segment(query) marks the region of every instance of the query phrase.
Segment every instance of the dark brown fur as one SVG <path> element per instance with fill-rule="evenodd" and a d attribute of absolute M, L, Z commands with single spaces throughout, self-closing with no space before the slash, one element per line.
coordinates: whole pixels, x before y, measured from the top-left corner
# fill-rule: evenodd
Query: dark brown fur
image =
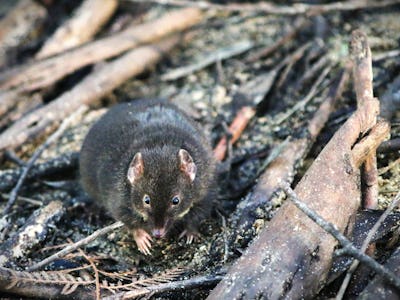
<path fill-rule="evenodd" d="M 118 105 L 110 109 L 91 129 L 86 137 L 81 150 L 80 159 L 80 170 L 82 184 L 86 191 L 116 219 L 122 221 L 131 229 L 143 229 L 149 232 L 164 226 L 167 232 L 177 221 L 182 220 L 187 231 L 195 232 L 199 223 L 208 216 L 212 203 L 210 198 L 213 190 L 215 165 L 211 149 L 208 142 L 199 126 L 182 111 L 173 105 L 158 99 L 148 100 L 144 99 Z M 182 170 L 178 154 L 180 149 L 187 150 L 196 166 L 196 175 L 193 183 Z M 143 164 L 143 170 L 133 183 L 128 180 L 127 175 L 129 167 L 135 154 L 140 152 Z M 177 205 L 171 205 L 171 199 L 179 193 L 181 202 Z M 151 198 L 151 206 L 145 205 L 143 198 L 146 193 Z"/>

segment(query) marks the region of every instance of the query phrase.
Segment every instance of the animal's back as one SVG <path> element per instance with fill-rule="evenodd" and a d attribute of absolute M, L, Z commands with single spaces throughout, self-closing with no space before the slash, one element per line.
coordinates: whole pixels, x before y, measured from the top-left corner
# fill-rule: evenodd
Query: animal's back
<path fill-rule="evenodd" d="M 84 141 L 81 151 L 80 164 L 81 178 L 84 188 L 92 197 L 101 202 L 104 206 L 117 205 L 124 200 L 128 192 L 128 187 L 126 183 L 126 176 L 129 164 L 134 154 L 146 148 L 165 147 L 187 148 L 193 155 L 195 160 L 203 160 L 212 159 L 209 155 L 211 151 L 204 135 L 194 122 L 175 106 L 163 100 L 157 99 L 150 100 L 144 99 L 117 105 L 113 107 L 92 127 Z M 202 171 L 200 161 L 200 176 Z M 109 200 L 114 198 L 114 202 Z"/>

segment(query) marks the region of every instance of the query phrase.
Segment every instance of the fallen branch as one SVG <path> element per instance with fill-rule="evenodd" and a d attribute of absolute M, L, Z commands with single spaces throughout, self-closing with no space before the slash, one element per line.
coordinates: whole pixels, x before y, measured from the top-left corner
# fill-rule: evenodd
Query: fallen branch
<path fill-rule="evenodd" d="M 157 62 L 173 47 L 179 42 L 180 37 L 175 35 L 153 45 L 144 46 L 131 51 L 125 54 L 121 57 L 111 62 L 107 63 L 84 78 L 80 83 L 51 102 L 47 105 L 27 115 L 15 123 L 0 135 L 0 152 L 9 149 L 17 148 L 27 141 L 31 140 L 52 130 L 57 123 L 83 105 L 91 105 L 131 77 L 141 73 Z"/>
<path fill-rule="evenodd" d="M 327 277 L 332 261 L 332 254 L 337 244 L 336 240 L 312 221 L 304 216 L 293 203 L 286 201 L 280 208 L 273 218 L 238 260 L 233 264 L 225 278 L 210 294 L 209 299 L 219 299 L 223 297 L 231 299 L 238 297 L 247 298 L 264 297 L 270 299 L 293 298 L 312 298 L 323 286 Z M 378 147 L 379 143 L 385 138 L 389 131 L 387 124 L 379 123 L 374 127 L 376 117 L 379 111 L 379 102 L 372 98 L 367 98 L 365 102 L 343 125 L 335 134 L 307 171 L 296 187 L 296 193 L 305 204 L 315 211 L 325 220 L 335 225 L 340 232 L 352 229 L 351 223 L 360 204 L 359 173 L 358 169 L 365 158 Z M 373 128 L 360 143 L 360 148 L 357 147 L 360 134 L 367 132 Z M 352 147 L 359 149 L 353 154 Z"/>
<path fill-rule="evenodd" d="M 344 2 L 335 2 L 327 4 L 310 4 L 296 3 L 290 6 L 276 5 L 269 2 L 261 2 L 254 4 L 243 4 L 235 3 L 223 5 L 224 4 L 217 4 L 204 1 L 169 0 L 149 0 L 152 2 L 167 5 L 190 7 L 196 7 L 202 9 L 214 9 L 228 11 L 236 11 L 240 12 L 247 11 L 254 11 L 272 14 L 288 15 L 307 14 L 311 11 L 315 11 L 321 13 L 326 13 L 334 11 L 348 11 L 362 9 L 368 9 L 388 6 L 398 4 L 398 1 L 394 0 L 379 1 L 357 0 L 353 0 Z M 150 1 L 144 0 L 129 0 L 133 2 L 143 2 L 147 3 Z"/>
<path fill-rule="evenodd" d="M 14 235 L 4 242 L 1 243 L 0 250 L 0 266 L 3 266 L 10 262 L 27 255 L 31 249 L 38 245 L 42 241 L 46 238 L 49 230 L 61 217 L 65 211 L 65 210 L 61 201 L 51 201 L 48 205 L 35 211 L 22 227 Z"/>
<path fill-rule="evenodd" d="M 85 0 L 74 13 L 73 17 L 56 30 L 52 37 L 50 37 L 35 56 L 36 59 L 42 59 L 64 51 L 68 49 L 76 47 L 92 39 L 93 37 L 110 18 L 114 13 L 117 7 L 118 1 L 116 0 Z"/>
<path fill-rule="evenodd" d="M 296 206 L 298 208 L 319 226 L 324 230 L 332 235 L 336 239 L 338 240 L 341 245 L 343 250 L 341 253 L 342 255 L 346 254 L 354 257 L 365 264 L 376 272 L 397 288 L 400 289 L 400 278 L 396 274 L 389 270 L 385 268 L 369 256 L 365 254 L 354 246 L 334 225 L 326 221 L 314 211 L 308 207 L 305 203 L 302 202 L 296 194 L 291 188 L 288 184 L 284 184 L 282 187 L 291 200 Z M 373 235 L 368 238 L 372 238 Z M 379 228 L 379 226 L 375 229 Z"/>
<path fill-rule="evenodd" d="M 293 179 L 300 161 L 305 157 L 315 140 L 327 121 L 334 108 L 335 104 L 342 94 L 345 86 L 349 78 L 348 70 L 343 70 L 339 75 L 335 83 L 331 87 L 327 97 L 321 104 L 308 125 L 306 134 L 301 138 L 290 140 L 284 147 L 273 161 L 269 163 L 268 167 L 260 177 L 257 184 L 247 200 L 240 203 L 237 207 L 231 218 L 234 230 L 233 235 L 229 240 L 243 239 L 249 229 L 252 228 L 255 220 L 255 212 L 258 207 L 266 207 L 270 206 L 272 201 L 277 195 L 282 182 L 290 183 Z M 248 238 L 241 241 L 241 246 L 247 245 Z"/>
<path fill-rule="evenodd" d="M 354 31 L 351 43 L 351 52 L 353 55 L 354 65 L 353 63 L 354 83 L 357 101 L 357 106 L 361 106 L 368 99 L 373 98 L 373 84 L 371 51 L 370 51 L 365 34 L 360 31 Z M 378 176 L 376 154 L 373 153 L 366 159 L 361 171 L 363 190 L 362 188 L 363 196 L 363 204 L 366 209 L 376 209 L 378 204 Z"/>
<path fill-rule="evenodd" d="M 239 138 L 249 122 L 252 119 L 256 112 L 254 108 L 249 106 L 244 106 L 237 112 L 235 117 L 228 129 L 231 136 L 229 143 L 234 144 Z M 224 159 L 228 145 L 228 141 L 226 136 L 224 136 L 217 145 L 214 150 L 214 156 L 218 161 L 222 161 Z"/>
<path fill-rule="evenodd" d="M 111 58 L 138 46 L 142 44 L 149 43 L 160 39 L 172 33 L 184 30 L 200 22 L 202 14 L 199 10 L 189 8 L 171 12 L 160 18 L 150 22 L 140 25 L 133 25 L 120 33 L 95 41 L 83 46 L 44 60 L 34 62 L 30 65 L 13 68 L 0 76 L 0 87 L 4 89 L 17 88 L 22 91 L 31 91 L 49 86 L 69 74 L 85 66 Z M 159 48 L 163 49 L 161 43 Z"/>
<path fill-rule="evenodd" d="M 30 169 L 46 148 L 47 148 L 58 139 L 76 118 L 82 114 L 87 110 L 87 106 L 81 106 L 80 108 L 63 121 L 58 129 L 38 148 L 35 151 L 32 156 L 23 168 L 20 176 L 16 185 L 11 192 L 7 203 L 2 213 L 4 215 L 8 214 L 16 200 L 20 189 L 25 180 Z"/>
<path fill-rule="evenodd" d="M 100 236 L 104 235 L 114 230 L 123 226 L 124 224 L 119 221 L 100 229 L 83 239 L 71 245 L 69 245 L 60 251 L 43 260 L 42 261 L 35 264 L 28 268 L 26 269 L 30 272 L 37 270 L 46 265 L 61 257 L 65 256 L 65 255 L 74 251 L 80 247 L 87 244 L 91 242 Z"/>

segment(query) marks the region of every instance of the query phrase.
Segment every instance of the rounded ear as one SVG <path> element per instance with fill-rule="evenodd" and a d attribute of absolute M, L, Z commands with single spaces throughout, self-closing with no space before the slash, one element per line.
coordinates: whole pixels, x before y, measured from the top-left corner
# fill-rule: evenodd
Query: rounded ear
<path fill-rule="evenodd" d="M 137 179 L 138 179 L 143 175 L 144 171 L 144 165 L 142 156 L 140 152 L 139 152 L 137 153 L 136 153 L 131 162 L 128 169 L 127 176 L 128 179 L 131 184 L 133 185 Z"/>
<path fill-rule="evenodd" d="M 178 153 L 179 160 L 180 166 L 180 170 L 189 178 L 191 182 L 193 182 L 195 178 L 197 170 L 197 168 L 191 156 L 186 150 L 182 149 L 180 149 Z"/>

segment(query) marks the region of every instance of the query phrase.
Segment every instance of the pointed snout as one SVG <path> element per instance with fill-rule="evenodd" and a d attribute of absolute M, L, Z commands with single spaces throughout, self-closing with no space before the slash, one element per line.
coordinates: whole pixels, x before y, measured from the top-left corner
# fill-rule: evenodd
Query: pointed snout
<path fill-rule="evenodd" d="M 162 238 L 164 237 L 166 232 L 165 229 L 166 228 L 156 228 L 152 230 L 152 235 L 156 238 Z"/>

